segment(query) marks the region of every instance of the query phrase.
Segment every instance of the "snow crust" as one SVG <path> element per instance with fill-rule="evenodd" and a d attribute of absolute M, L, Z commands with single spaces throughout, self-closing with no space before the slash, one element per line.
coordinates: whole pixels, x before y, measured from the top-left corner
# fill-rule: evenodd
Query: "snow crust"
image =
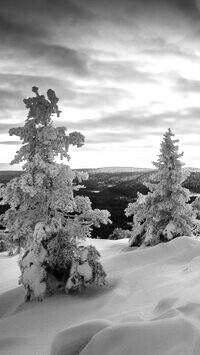
<path fill-rule="evenodd" d="M 55 295 L 46 299 L 42 302 L 23 303 L 24 292 L 22 287 L 17 287 L 17 258 L 0 255 L 0 267 L 2 275 L 0 282 L 0 355 L 7 355 L 79 355 L 195 355 L 199 355 L 200 347 L 200 240 L 187 237 L 181 237 L 153 247 L 128 248 L 126 240 L 90 240 L 102 254 L 102 263 L 107 273 L 107 285 L 101 288 L 96 286 L 90 287 L 82 294 L 68 295 Z"/>

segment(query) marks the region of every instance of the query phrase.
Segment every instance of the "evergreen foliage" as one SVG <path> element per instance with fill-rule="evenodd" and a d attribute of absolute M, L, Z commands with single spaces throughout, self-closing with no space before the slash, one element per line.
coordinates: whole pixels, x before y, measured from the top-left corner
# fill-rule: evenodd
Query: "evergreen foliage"
<path fill-rule="evenodd" d="M 22 141 L 22 145 L 11 164 L 24 163 L 22 175 L 11 180 L 8 184 L 1 187 L 2 204 L 9 204 L 10 208 L 1 217 L 0 223 L 6 227 L 7 240 L 11 246 L 22 247 L 25 251 L 20 261 L 21 275 L 20 279 L 27 291 L 27 301 L 32 296 L 42 298 L 48 291 L 53 292 L 58 288 L 78 289 L 87 283 L 104 283 L 105 273 L 101 264 L 97 261 L 100 256 L 94 247 L 83 245 L 85 238 L 90 236 L 93 225 L 99 228 L 101 223 L 105 224 L 109 223 L 109 212 L 105 210 L 92 209 L 89 197 L 78 196 L 74 197 L 74 191 L 78 191 L 81 186 L 74 183 L 76 179 L 80 185 L 83 180 L 87 179 L 87 174 L 73 172 L 68 165 L 55 163 L 55 157 L 59 156 L 61 160 L 65 158 L 70 159 L 68 152 L 70 145 L 81 147 L 84 143 L 84 136 L 78 132 L 74 132 L 67 135 L 65 127 L 53 127 L 52 115 L 59 117 L 58 100 L 53 90 L 47 90 L 47 100 L 44 95 L 39 95 L 37 86 L 31 89 L 37 96 L 23 100 L 29 112 L 24 127 L 13 128 L 9 130 L 10 135 L 17 135 Z M 91 269 L 91 275 L 89 279 L 78 272 L 78 266 L 84 265 Z M 83 261 L 82 254 L 83 250 L 87 250 L 87 256 Z M 75 281 L 73 282 L 67 284 L 69 277 Z M 72 276 L 72 269 L 76 269 L 76 273 Z"/>
<path fill-rule="evenodd" d="M 196 223 L 193 233 L 195 234 L 193 235 L 199 236 L 200 234 L 200 200 L 199 196 L 192 202 L 192 206 L 196 217 Z"/>
<path fill-rule="evenodd" d="M 127 229 L 117 228 L 116 227 L 110 235 L 109 234 L 109 239 L 112 240 L 116 240 L 120 239 L 129 238 L 132 236 L 131 231 Z"/>
<path fill-rule="evenodd" d="M 162 241 L 167 241 L 176 237 L 184 235 L 190 236 L 195 223 L 195 218 L 191 206 L 187 203 L 189 200 L 189 190 L 182 187 L 182 184 L 186 178 L 186 173 L 182 168 L 183 164 L 179 159 L 184 155 L 178 153 L 178 140 L 173 139 L 174 135 L 170 128 L 164 135 L 157 162 L 153 162 L 153 165 L 157 168 L 157 172 L 152 177 L 151 182 L 146 182 L 145 184 L 150 191 L 147 195 L 139 194 L 136 203 L 130 203 L 125 211 L 127 216 L 133 215 L 133 225 L 132 236 L 129 241 L 129 246 L 138 246 L 142 244 L 149 245 L 154 245 Z"/>

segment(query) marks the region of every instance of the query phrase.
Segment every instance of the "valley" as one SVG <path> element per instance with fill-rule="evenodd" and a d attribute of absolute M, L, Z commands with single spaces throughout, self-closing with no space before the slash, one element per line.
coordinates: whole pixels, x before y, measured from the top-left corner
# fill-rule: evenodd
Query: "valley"
<path fill-rule="evenodd" d="M 127 206 L 129 202 L 133 202 L 137 197 L 138 192 L 145 194 L 148 194 L 148 189 L 143 183 L 148 180 L 155 171 L 155 169 L 129 168 L 123 168 L 121 167 L 117 168 L 79 169 L 77 170 L 89 173 L 89 179 L 83 182 L 85 187 L 80 189 L 76 194 L 78 194 L 89 197 L 92 203 L 93 208 L 105 209 L 109 210 L 111 214 L 112 224 L 104 225 L 100 228 L 93 228 L 92 237 L 96 238 L 107 239 L 115 228 L 131 229 L 130 222 L 132 222 L 132 218 L 127 218 L 124 213 L 124 210 Z M 195 198 L 200 192 L 200 171 L 197 169 L 190 169 L 190 173 L 184 183 L 183 186 L 189 189 L 191 193 L 191 203 Z M 0 183 L 6 183 L 13 178 L 21 175 L 23 171 L 0 171 Z M 8 206 L 0 206 L 0 213 L 3 213 Z"/>

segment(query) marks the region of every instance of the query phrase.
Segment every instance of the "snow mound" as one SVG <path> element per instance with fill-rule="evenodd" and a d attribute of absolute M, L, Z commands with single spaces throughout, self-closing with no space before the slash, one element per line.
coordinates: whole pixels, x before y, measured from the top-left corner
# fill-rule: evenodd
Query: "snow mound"
<path fill-rule="evenodd" d="M 1 355 L 6 354 L 14 353 L 17 354 L 25 353 L 26 349 L 28 352 L 29 348 L 29 340 L 25 337 L 5 337 L 4 339 L 0 340 L 0 351 Z"/>
<path fill-rule="evenodd" d="M 95 240 L 89 240 L 101 252 L 103 265 L 107 274 L 107 284 L 101 288 L 92 286 L 88 288 L 85 292 L 72 295 L 55 295 L 46 299 L 42 302 L 23 303 L 23 288 L 16 288 L 16 281 L 12 273 L 17 267 L 16 258 L 0 258 L 0 267 L 4 266 L 5 274 L 0 280 L 0 289 L 4 291 L 0 297 L 0 355 L 7 355 L 76 355 L 131 355 L 199 355 L 200 323 L 200 240 L 187 237 L 180 237 L 169 242 L 150 247 L 131 248 L 127 247 L 127 241 Z"/>
<path fill-rule="evenodd" d="M 117 325 L 109 327 L 97 333 L 83 350 L 78 354 L 83 355 L 89 355 L 93 354 L 98 355 L 131 355 L 129 354 L 138 355 L 170 355 L 199 355 L 200 343 L 200 333 L 198 329 L 187 321 L 186 319 L 174 318 L 169 320 L 152 322 L 125 324 Z"/>
<path fill-rule="evenodd" d="M 184 305 L 177 308 L 177 310 L 178 310 L 186 316 L 192 319 L 192 318 L 197 320 L 200 321 L 200 304 L 198 303 L 193 302 L 191 303 L 187 303 Z"/>
<path fill-rule="evenodd" d="M 195 257 L 194 257 L 188 265 L 184 270 L 184 271 L 188 271 L 191 272 L 196 271 L 200 272 L 200 255 Z"/>
<path fill-rule="evenodd" d="M 69 328 L 57 334 L 53 342 L 51 349 L 51 355 L 72 355 L 79 354 L 81 350 L 85 347 L 92 337 L 97 333 L 110 325 L 110 322 L 105 321 L 101 320 L 95 320 L 86 322 L 77 326 Z"/>
<path fill-rule="evenodd" d="M 13 313 L 24 300 L 24 293 L 22 287 L 18 287 L 5 293 L 1 295 L 0 296 L 0 318 L 3 317 L 8 316 L 8 315 Z"/>
<path fill-rule="evenodd" d="M 155 309 L 155 313 L 160 313 L 165 312 L 172 308 L 174 306 L 178 299 L 176 298 L 163 298 L 165 299 L 161 299 Z"/>

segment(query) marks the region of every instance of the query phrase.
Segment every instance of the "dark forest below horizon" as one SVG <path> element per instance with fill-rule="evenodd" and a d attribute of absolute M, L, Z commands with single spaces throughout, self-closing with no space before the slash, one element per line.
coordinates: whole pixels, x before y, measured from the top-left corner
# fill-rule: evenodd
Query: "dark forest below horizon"
<path fill-rule="evenodd" d="M 100 229 L 96 228 L 93 229 L 92 237 L 99 237 L 106 240 L 115 228 L 131 229 L 130 223 L 132 218 L 127 218 L 124 213 L 124 210 L 127 206 L 129 202 L 133 202 L 137 197 L 138 192 L 145 194 L 147 194 L 148 190 L 144 184 L 156 170 L 151 169 L 129 168 L 98 168 L 96 169 L 76 169 L 86 171 L 89 173 L 89 179 L 83 182 L 85 187 L 79 190 L 78 194 L 89 197 L 92 203 L 93 208 L 106 209 L 111 213 L 112 224 L 103 226 Z M 190 202 L 194 200 L 196 194 L 200 194 L 200 171 L 193 169 L 183 184 L 183 186 L 189 189 L 191 194 L 191 200 Z M 0 183 L 4 184 L 11 180 L 11 179 L 21 175 L 24 171 L 0 171 Z M 4 213 L 9 206 L 2 206 L 0 208 L 0 214 Z"/>

